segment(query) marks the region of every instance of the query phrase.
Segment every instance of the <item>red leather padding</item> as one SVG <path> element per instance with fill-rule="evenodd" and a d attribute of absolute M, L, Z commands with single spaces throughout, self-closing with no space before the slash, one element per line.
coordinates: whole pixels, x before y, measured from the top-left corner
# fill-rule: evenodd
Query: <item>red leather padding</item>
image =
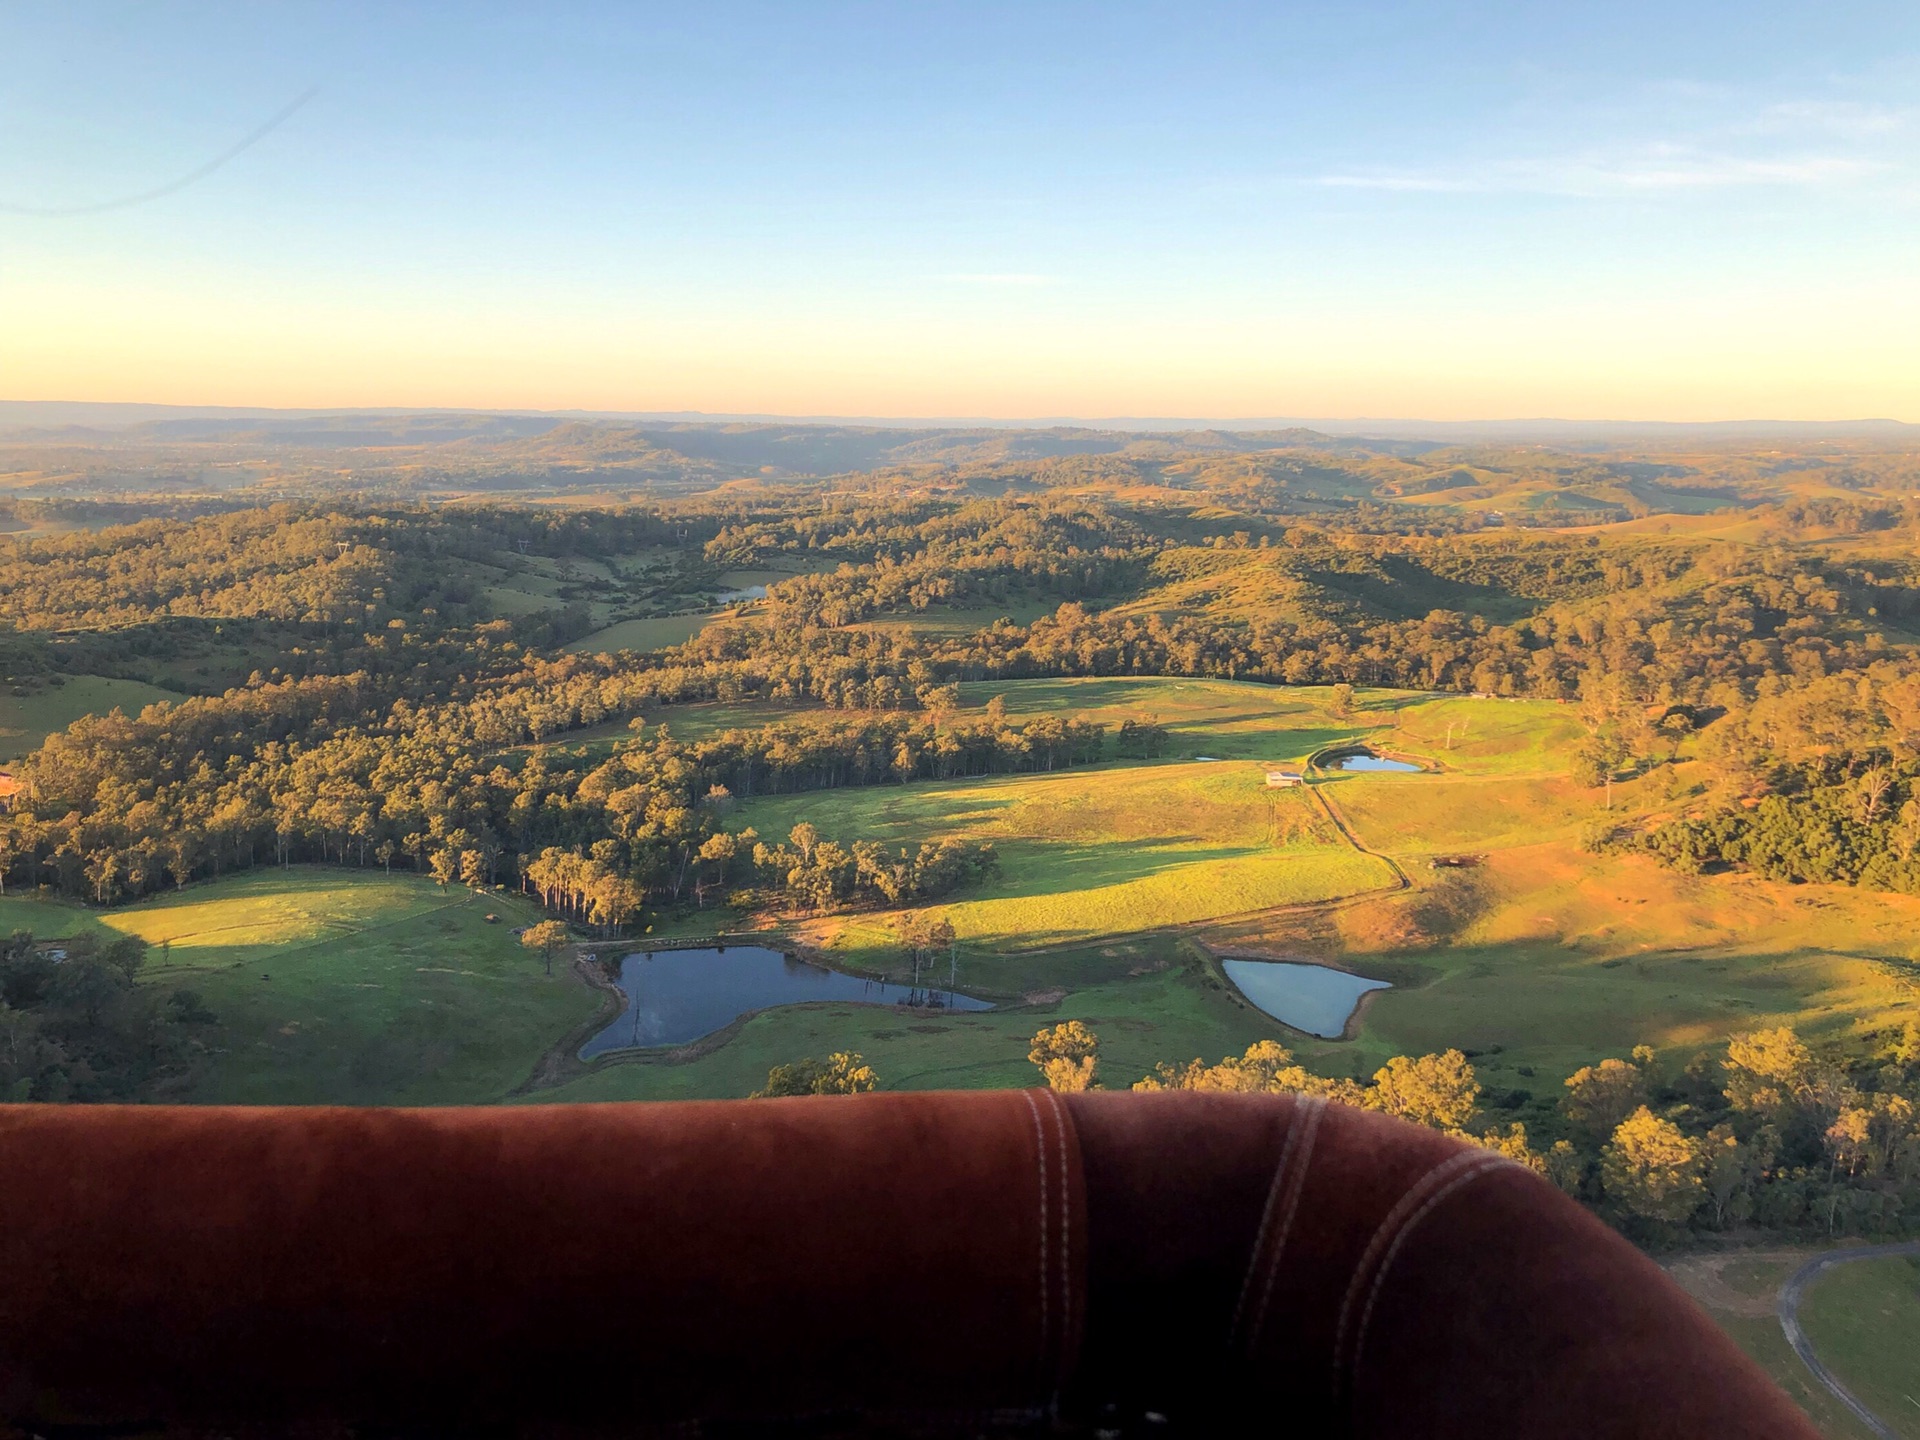
<path fill-rule="evenodd" d="M 1536 1175 L 1491 1153 L 1393 1120 L 1316 1100 L 1240 1095 L 1099 1093 L 1068 1097 L 1086 1166 L 1091 1268 L 1083 1391 L 1212 1417 L 1220 1434 L 1282 1420 L 1302 1434 L 1444 1440 L 1454 1437 L 1606 1437 L 1687 1440 L 1716 1436 L 1815 1440 L 1819 1432 L 1654 1263 Z"/>
<path fill-rule="evenodd" d="M 24 1424 L 139 1422 L 222 1426 L 281 1421 L 642 1427 L 687 1419 L 893 1412 L 959 1416 L 1124 1404 L 1205 1420 L 1372 1436 L 1814 1436 L 1798 1413 L 1647 1260 L 1548 1186 L 1488 1154 L 1372 1115 L 1281 1097 L 1097 1094 L 1062 1098 L 1040 1091 L 677 1104 L 418 1111 L 0 1106 L 0 1414 Z"/>

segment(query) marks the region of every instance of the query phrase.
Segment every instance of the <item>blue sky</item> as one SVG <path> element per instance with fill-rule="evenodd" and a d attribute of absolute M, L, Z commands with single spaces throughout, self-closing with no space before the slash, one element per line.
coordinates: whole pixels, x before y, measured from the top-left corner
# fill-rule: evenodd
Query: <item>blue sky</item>
<path fill-rule="evenodd" d="M 988 5 L 0 5 L 0 397 L 243 404 L 523 406 L 829 414 L 1780 418 L 1920 417 L 1920 5 L 1681 4 Z M 184 189 L 120 206 L 205 167 L 311 91 L 283 123 Z"/>

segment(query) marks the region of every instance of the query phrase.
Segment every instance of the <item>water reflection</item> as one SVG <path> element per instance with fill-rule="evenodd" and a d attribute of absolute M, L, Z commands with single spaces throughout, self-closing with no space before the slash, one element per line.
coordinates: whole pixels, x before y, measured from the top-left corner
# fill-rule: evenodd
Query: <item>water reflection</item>
<path fill-rule="evenodd" d="M 1391 759 L 1370 753 L 1360 753 L 1346 756 L 1341 759 L 1337 768 L 1344 771 L 1417 773 L 1423 768 L 1419 765 Z"/>
<path fill-rule="evenodd" d="M 993 1008 L 990 1003 L 948 989 L 904 986 L 847 975 L 757 945 L 628 954 L 622 959 L 618 986 L 627 1001 L 621 1015 L 580 1048 L 582 1060 L 619 1049 L 688 1044 L 725 1027 L 743 1014 L 775 1006 L 824 1001 L 886 1005 L 908 1004 L 946 1010 L 977 1011 Z"/>
<path fill-rule="evenodd" d="M 1295 1029 L 1324 1038 L 1339 1038 L 1364 993 L 1391 987 L 1388 983 L 1313 964 L 1230 959 L 1221 964 L 1227 976 L 1257 1008 Z"/>

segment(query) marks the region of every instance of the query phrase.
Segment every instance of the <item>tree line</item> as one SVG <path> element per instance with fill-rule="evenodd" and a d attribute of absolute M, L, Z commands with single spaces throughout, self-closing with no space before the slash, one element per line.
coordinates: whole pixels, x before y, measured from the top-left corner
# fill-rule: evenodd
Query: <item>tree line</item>
<path fill-rule="evenodd" d="M 1735 1034 L 1722 1051 L 1702 1054 L 1675 1075 L 1645 1046 L 1576 1070 L 1537 1135 L 1520 1120 L 1485 1123 L 1507 1097 L 1488 1096 L 1463 1052 L 1392 1058 L 1367 1081 L 1314 1075 L 1272 1040 L 1217 1062 L 1163 1063 L 1131 1088 L 1312 1094 L 1434 1128 L 1524 1163 L 1643 1243 L 1674 1243 L 1688 1235 L 1755 1227 L 1799 1234 L 1882 1236 L 1910 1232 L 1920 1221 L 1920 1023 L 1910 1021 L 1852 1048 L 1814 1049 L 1787 1026 Z M 1058 1090 L 1083 1090 L 1101 1084 L 1098 1035 L 1082 1021 L 1070 1021 L 1039 1031 L 1028 1054 L 1043 1082 Z"/>
<path fill-rule="evenodd" d="M 519 883 L 565 917 L 608 928 L 629 922 L 645 904 L 704 903 L 714 887 L 762 883 L 811 908 L 946 895 L 992 871 L 992 849 L 937 836 L 904 850 L 861 839 L 772 842 L 727 826 L 738 797 L 1091 764 L 1106 756 L 1106 727 L 1073 717 L 1042 716 L 1015 725 L 997 701 L 976 716 L 953 713 L 951 692 L 931 697 L 940 708 L 730 730 L 685 744 L 665 725 L 640 727 L 603 758 L 549 747 L 501 753 L 500 742 L 527 739 L 555 706 L 577 720 L 623 704 L 592 675 L 562 669 L 553 688 L 487 692 L 466 703 L 423 708 L 399 701 L 379 724 L 364 723 L 380 692 L 357 677 L 262 686 L 232 695 L 83 720 L 49 741 L 19 768 L 20 792 L 0 825 L 0 887 L 46 885 L 63 894 L 107 905 L 256 864 L 310 862 L 411 869 L 447 884 Z M 1121 737 L 1131 755 L 1165 742 L 1161 727 L 1137 721 Z"/>

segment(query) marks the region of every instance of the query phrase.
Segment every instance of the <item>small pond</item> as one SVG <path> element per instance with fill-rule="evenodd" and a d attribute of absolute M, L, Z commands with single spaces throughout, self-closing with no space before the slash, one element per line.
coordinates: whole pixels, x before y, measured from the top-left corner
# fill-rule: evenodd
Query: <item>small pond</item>
<path fill-rule="evenodd" d="M 1342 756 L 1337 763 L 1338 770 L 1354 772 L 1384 772 L 1419 773 L 1423 767 L 1412 763 L 1391 759 L 1368 752 L 1358 752 Z"/>
<path fill-rule="evenodd" d="M 1391 987 L 1387 982 L 1374 980 L 1315 964 L 1229 959 L 1221 963 L 1227 976 L 1257 1008 L 1291 1027 L 1322 1038 L 1339 1039 L 1363 994 Z"/>
<path fill-rule="evenodd" d="M 623 958 L 617 986 L 627 1000 L 621 1016 L 585 1043 L 579 1053 L 584 1061 L 612 1050 L 688 1044 L 725 1027 L 743 1014 L 775 1006 L 824 1001 L 883 1005 L 912 1004 L 942 1009 L 974 1011 L 992 1009 L 991 1003 L 942 989 L 915 988 L 859 978 L 800 961 L 765 947 L 744 945 L 630 954 Z"/>

